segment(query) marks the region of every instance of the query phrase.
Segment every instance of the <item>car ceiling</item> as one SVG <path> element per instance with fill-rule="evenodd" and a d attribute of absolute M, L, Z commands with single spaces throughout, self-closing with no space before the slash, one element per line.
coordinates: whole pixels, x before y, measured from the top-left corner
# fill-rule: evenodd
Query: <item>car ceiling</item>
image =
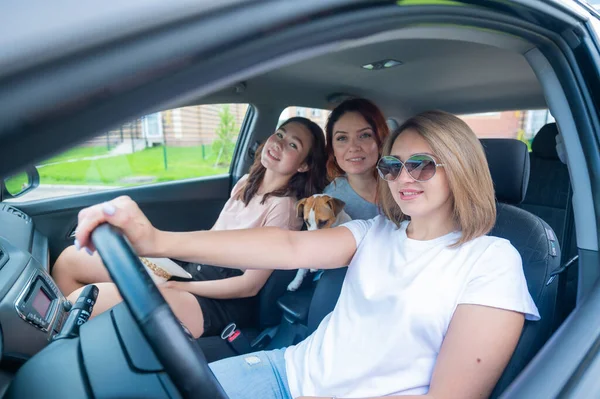
<path fill-rule="evenodd" d="M 479 30 L 451 27 L 411 27 L 368 38 L 363 38 L 339 44 L 338 50 L 302 62 L 291 64 L 245 81 L 243 92 L 231 87 L 192 103 L 244 102 L 256 104 L 276 102 L 282 106 L 293 105 L 327 109 L 336 105 L 329 99 L 338 93 L 369 98 L 377 102 L 389 116 L 401 119 L 420 111 L 434 108 L 459 113 L 542 108 L 546 106 L 541 86 L 524 56 L 533 46 L 515 37 Z M 402 61 L 402 65 L 388 69 L 373 71 L 362 69 L 361 65 L 386 59 Z"/>

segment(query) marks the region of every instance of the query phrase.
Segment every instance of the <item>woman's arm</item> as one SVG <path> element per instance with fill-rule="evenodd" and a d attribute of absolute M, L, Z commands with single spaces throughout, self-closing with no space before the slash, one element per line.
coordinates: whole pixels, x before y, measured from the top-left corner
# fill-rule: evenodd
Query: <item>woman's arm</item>
<path fill-rule="evenodd" d="M 199 296 L 215 299 L 223 299 L 246 298 L 256 296 L 264 285 L 271 274 L 273 270 L 246 270 L 243 275 L 219 280 L 186 282 L 176 281 L 168 281 L 162 286 L 186 291 Z"/>
<path fill-rule="evenodd" d="M 170 257 L 186 261 L 239 268 L 262 269 L 291 269 L 312 268 L 317 265 L 321 270 L 347 266 L 356 250 L 356 243 L 351 231 L 344 227 L 312 231 L 291 231 L 273 227 L 265 227 L 254 229 L 221 231 L 173 232 L 159 232 L 155 257 Z"/>
<path fill-rule="evenodd" d="M 80 212 L 76 236 L 78 245 L 93 249 L 89 234 L 100 224 L 106 222 L 121 229 L 139 255 L 155 257 L 169 257 L 192 262 L 247 269 L 291 269 L 319 267 L 324 269 L 342 267 L 348 265 L 356 250 L 356 242 L 350 230 L 344 227 L 313 231 L 289 231 L 271 227 L 245 230 L 185 232 L 167 232 L 156 229 L 141 211 L 135 202 L 128 197 L 120 197 L 112 201 L 85 209 Z"/>

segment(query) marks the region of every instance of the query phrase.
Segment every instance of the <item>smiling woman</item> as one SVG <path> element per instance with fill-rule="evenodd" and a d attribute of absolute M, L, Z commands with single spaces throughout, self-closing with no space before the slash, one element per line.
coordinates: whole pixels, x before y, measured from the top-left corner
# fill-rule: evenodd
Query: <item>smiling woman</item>
<path fill-rule="evenodd" d="M 345 202 L 345 210 L 352 219 L 369 219 L 379 214 L 376 204 L 377 192 L 377 174 L 375 167 L 380 154 L 380 148 L 389 131 L 385 118 L 377 106 L 369 100 L 359 98 L 344 101 L 333 110 L 328 119 L 326 127 L 328 160 L 327 164 L 328 174 L 332 182 L 323 192 Z"/>

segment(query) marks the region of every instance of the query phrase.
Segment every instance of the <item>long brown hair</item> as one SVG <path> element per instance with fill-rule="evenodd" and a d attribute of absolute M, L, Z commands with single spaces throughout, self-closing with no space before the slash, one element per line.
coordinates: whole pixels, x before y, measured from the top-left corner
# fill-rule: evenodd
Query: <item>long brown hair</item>
<path fill-rule="evenodd" d="M 280 125 L 280 128 L 292 123 L 297 123 L 302 125 L 308 129 L 313 139 L 311 147 L 305 160 L 308 167 L 307 172 L 298 172 L 291 177 L 286 186 L 280 188 L 274 191 L 264 194 L 261 203 L 263 205 L 267 198 L 271 196 L 280 197 L 293 197 L 297 199 L 304 198 L 322 192 L 327 183 L 325 160 L 325 139 L 323 131 L 315 122 L 303 117 L 292 117 Z M 254 162 L 250 169 L 249 176 L 244 187 L 238 194 L 237 199 L 241 199 L 244 203 L 247 206 L 254 196 L 256 195 L 265 175 L 266 169 L 262 164 L 260 155 L 265 144 L 264 143 L 257 149 Z"/>
<path fill-rule="evenodd" d="M 327 143 L 326 147 L 327 157 L 327 173 L 330 180 L 334 180 L 337 177 L 342 176 L 346 173 L 340 168 L 335 159 L 333 145 L 333 131 L 335 123 L 346 113 L 355 112 L 359 113 L 365 119 L 372 129 L 374 133 L 376 142 L 379 149 L 389 134 L 389 130 L 384 116 L 380 109 L 372 102 L 363 98 L 354 98 L 342 102 L 332 111 L 328 118 L 326 126 L 326 139 Z M 376 169 L 374 173 L 377 178 Z"/>
<path fill-rule="evenodd" d="M 459 118 L 451 114 L 441 111 L 427 111 L 410 118 L 388 137 L 383 147 L 383 155 L 389 155 L 395 141 L 401 133 L 408 129 L 414 130 L 429 144 L 438 162 L 443 164 L 452 198 L 453 206 L 453 220 L 462 233 L 460 239 L 452 246 L 456 246 L 488 233 L 494 225 L 496 216 L 496 210 L 494 189 L 486 157 L 481 143 L 467 124 Z M 389 219 L 399 226 L 402 221 L 410 219 L 404 215 L 392 195 L 388 185 L 384 180 L 379 181 L 379 192 L 382 210 Z"/>

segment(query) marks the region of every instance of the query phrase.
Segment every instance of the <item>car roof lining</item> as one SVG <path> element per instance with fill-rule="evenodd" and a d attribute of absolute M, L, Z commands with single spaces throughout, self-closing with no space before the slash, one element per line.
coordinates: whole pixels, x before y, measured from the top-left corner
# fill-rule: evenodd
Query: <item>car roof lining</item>
<path fill-rule="evenodd" d="M 244 81 L 241 92 L 230 86 L 205 97 L 192 100 L 178 105 L 188 105 L 206 103 L 262 103 L 275 100 L 284 107 L 291 105 L 329 109 L 336 105 L 328 99 L 337 94 L 366 97 L 380 103 L 386 115 L 400 120 L 425 109 L 438 108 L 457 113 L 469 113 L 504 110 L 544 108 L 546 104 L 540 84 L 523 54 L 536 46 L 516 36 L 484 29 L 445 24 L 427 25 L 419 24 L 356 39 L 337 42 L 330 51 L 307 60 L 283 66 Z M 369 71 L 362 69 L 360 65 L 390 58 L 399 60 L 404 64 L 387 70 Z"/>

